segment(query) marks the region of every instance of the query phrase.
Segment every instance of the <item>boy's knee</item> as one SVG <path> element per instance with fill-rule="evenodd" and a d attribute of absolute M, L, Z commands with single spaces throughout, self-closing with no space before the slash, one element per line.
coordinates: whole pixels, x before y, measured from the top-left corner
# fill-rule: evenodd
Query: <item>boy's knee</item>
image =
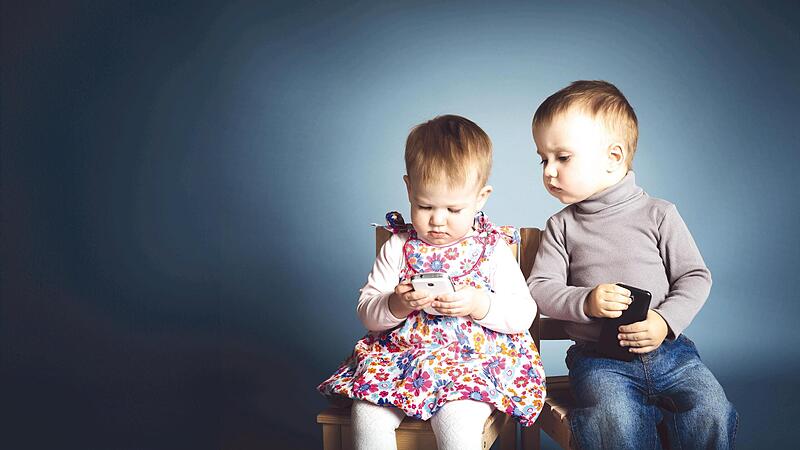
<path fill-rule="evenodd" d="M 738 414 L 733 405 L 725 396 L 721 397 L 704 397 L 704 400 L 695 405 L 695 413 L 692 415 L 699 419 L 706 422 L 706 426 L 718 428 L 726 428 L 730 426 L 731 422 L 736 422 L 738 418 Z"/>
<path fill-rule="evenodd" d="M 590 407 L 580 408 L 580 414 L 582 418 L 593 426 L 605 432 L 622 431 L 636 429 L 649 418 L 647 416 L 642 405 L 625 396 L 619 395 L 604 395 L 602 401 Z"/>

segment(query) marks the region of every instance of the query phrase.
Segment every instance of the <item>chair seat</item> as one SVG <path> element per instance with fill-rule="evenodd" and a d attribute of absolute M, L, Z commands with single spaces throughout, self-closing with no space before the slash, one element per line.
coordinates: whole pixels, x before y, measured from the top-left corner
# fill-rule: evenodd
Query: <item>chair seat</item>
<path fill-rule="evenodd" d="M 349 407 L 330 407 L 317 414 L 317 423 L 323 425 L 323 441 L 325 449 L 340 449 L 344 450 L 352 448 L 351 411 Z M 413 448 L 425 448 L 436 449 L 435 437 L 430 422 L 408 417 L 403 420 L 396 432 L 397 446 L 398 450 Z M 482 444 L 482 449 L 489 449 L 493 443 L 504 430 L 507 434 L 505 440 L 501 439 L 502 448 L 514 448 L 514 424 L 512 418 L 500 411 L 494 410 L 484 425 Z"/>
<path fill-rule="evenodd" d="M 575 404 L 569 386 L 569 381 L 568 376 L 550 376 L 546 380 L 547 392 L 546 399 L 538 421 L 541 428 L 545 432 L 563 448 L 570 448 L 571 435 L 568 417 L 568 411 Z"/>

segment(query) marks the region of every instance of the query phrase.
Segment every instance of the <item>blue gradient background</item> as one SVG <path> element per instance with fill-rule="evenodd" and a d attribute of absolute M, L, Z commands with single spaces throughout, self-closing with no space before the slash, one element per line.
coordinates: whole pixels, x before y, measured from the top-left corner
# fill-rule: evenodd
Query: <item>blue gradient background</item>
<path fill-rule="evenodd" d="M 363 330 L 354 313 L 355 301 L 372 263 L 373 235 L 369 225 L 390 209 L 408 210 L 402 180 L 404 139 L 412 125 L 442 113 L 457 113 L 473 119 L 493 137 L 496 155 L 488 213 L 496 222 L 537 227 L 561 207 L 542 187 L 528 123 L 544 97 L 575 79 L 607 79 L 620 86 L 638 112 L 641 137 L 635 165 L 639 182 L 652 195 L 676 202 L 715 277 L 711 298 L 687 331 L 741 413 L 739 448 L 790 448 L 799 409 L 796 271 L 798 266 L 798 116 L 800 63 L 800 10 L 789 2 L 700 5 L 689 2 L 448 3 L 410 2 L 402 5 L 236 2 L 221 4 L 186 2 L 2 2 L 2 309 L 0 329 L 4 448 L 319 448 L 322 440 L 313 417 L 326 403 L 313 389 L 346 355 Z M 557 344 L 543 348 L 548 373 L 564 371 Z"/>

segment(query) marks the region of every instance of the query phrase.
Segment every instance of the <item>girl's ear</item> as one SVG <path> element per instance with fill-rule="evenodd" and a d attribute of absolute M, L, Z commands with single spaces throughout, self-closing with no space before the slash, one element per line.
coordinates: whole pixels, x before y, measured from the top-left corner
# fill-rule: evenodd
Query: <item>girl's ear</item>
<path fill-rule="evenodd" d="M 476 210 L 480 211 L 483 207 L 487 201 L 494 188 L 490 185 L 486 185 L 479 191 L 478 196 L 478 200 L 476 206 Z"/>
<path fill-rule="evenodd" d="M 616 143 L 612 143 L 608 150 L 608 163 L 607 172 L 610 173 L 614 172 L 618 170 L 626 165 L 626 160 L 627 152 L 622 144 Z"/>
<path fill-rule="evenodd" d="M 403 180 L 406 186 L 409 202 L 410 204 L 412 201 L 412 197 L 411 186 L 410 181 L 408 175 L 403 175 Z"/>

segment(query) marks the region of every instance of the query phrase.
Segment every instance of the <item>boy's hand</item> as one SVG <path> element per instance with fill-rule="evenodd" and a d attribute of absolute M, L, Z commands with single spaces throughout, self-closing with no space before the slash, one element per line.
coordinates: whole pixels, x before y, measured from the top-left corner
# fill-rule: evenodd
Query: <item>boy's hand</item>
<path fill-rule="evenodd" d="M 640 354 L 648 353 L 658 348 L 666 337 L 668 332 L 668 326 L 663 318 L 656 312 L 651 309 L 647 312 L 647 318 L 643 321 L 627 325 L 620 326 L 618 337 L 621 346 L 628 347 L 630 352 Z"/>
<path fill-rule="evenodd" d="M 632 301 L 630 291 L 615 284 L 602 284 L 594 288 L 587 297 L 584 304 L 584 312 L 588 317 L 605 318 L 616 318 L 621 316 L 623 311 L 626 310 Z"/>
<path fill-rule="evenodd" d="M 388 304 L 391 313 L 398 319 L 405 319 L 412 311 L 421 310 L 428 306 L 434 301 L 434 297 L 430 297 L 426 293 L 416 292 L 411 284 L 410 280 L 406 280 L 396 286 L 393 294 L 389 297 Z"/>
<path fill-rule="evenodd" d="M 490 299 L 486 291 L 477 289 L 471 286 L 459 286 L 455 293 L 442 295 L 436 298 L 432 305 L 437 311 L 446 316 L 472 316 L 477 320 L 484 318 L 488 312 L 490 303 Z"/>

